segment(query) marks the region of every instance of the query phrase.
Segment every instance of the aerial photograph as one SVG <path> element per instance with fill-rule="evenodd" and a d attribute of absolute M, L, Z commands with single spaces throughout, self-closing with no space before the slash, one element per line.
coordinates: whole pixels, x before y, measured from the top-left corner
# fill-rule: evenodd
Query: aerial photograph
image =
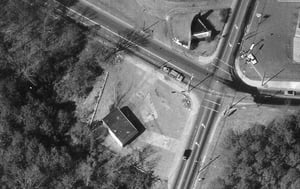
<path fill-rule="evenodd" d="M 300 0 L 0 0 L 0 189 L 300 189 Z"/>

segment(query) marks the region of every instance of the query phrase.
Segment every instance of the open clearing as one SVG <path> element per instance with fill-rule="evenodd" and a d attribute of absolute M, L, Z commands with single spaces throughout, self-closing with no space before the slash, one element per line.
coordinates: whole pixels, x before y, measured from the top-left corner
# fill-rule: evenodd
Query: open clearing
<path fill-rule="evenodd" d="M 151 146 L 153 153 L 147 159 L 148 162 L 155 164 L 154 173 L 162 179 L 162 182 L 158 184 L 157 188 L 166 188 L 168 179 L 176 166 L 178 160 L 180 160 L 183 153 L 187 137 L 193 124 L 193 121 L 198 110 L 199 104 L 198 100 L 191 94 L 190 96 L 192 105 L 189 109 L 184 102 L 185 96 L 179 92 L 185 90 L 185 85 L 176 81 L 168 76 L 164 75 L 161 71 L 142 64 L 142 60 L 135 57 L 126 56 L 123 62 L 108 69 L 109 75 L 105 89 L 94 120 L 100 120 L 109 113 L 110 107 L 115 106 L 121 107 L 128 106 L 139 119 L 146 129 L 135 141 L 123 148 L 119 147 L 111 136 L 106 136 L 105 145 L 116 152 L 125 155 L 131 153 L 135 150 Z M 96 87 L 94 90 L 97 91 Z"/>

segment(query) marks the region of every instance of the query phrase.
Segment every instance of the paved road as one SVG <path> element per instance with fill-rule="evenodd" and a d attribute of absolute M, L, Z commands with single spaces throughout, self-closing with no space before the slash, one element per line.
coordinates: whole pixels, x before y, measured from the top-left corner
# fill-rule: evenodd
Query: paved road
<path fill-rule="evenodd" d="M 230 64 L 233 59 L 233 54 L 236 48 L 243 26 L 244 28 L 243 22 L 248 6 L 251 1 L 247 0 L 242 0 L 237 2 L 237 7 L 233 13 L 233 19 L 231 30 L 224 36 L 228 38 L 228 43 L 221 49 L 219 57 L 214 63 L 214 70 L 208 70 L 198 63 L 191 60 L 174 52 L 170 49 L 162 44 L 152 40 L 139 48 L 140 52 L 149 56 L 153 60 L 157 61 L 156 65 L 160 66 L 166 62 L 171 62 L 172 66 L 184 73 L 187 78 L 193 74 L 194 78 L 192 83 L 196 88 L 201 82 L 201 86 L 206 85 L 206 88 L 210 91 L 218 91 L 214 94 L 208 92 L 203 100 L 195 129 L 195 133 L 190 140 L 189 144 L 189 148 L 192 149 L 192 154 L 188 161 L 182 161 L 178 173 L 175 177 L 175 181 L 172 188 L 185 189 L 193 188 L 197 182 L 198 171 L 203 164 L 208 144 L 207 141 L 211 136 L 213 129 L 215 116 L 218 116 L 219 110 L 222 105 L 222 102 L 225 95 L 224 92 L 226 87 L 223 82 L 228 82 L 231 78 L 231 71 L 232 67 Z M 71 8 L 91 19 L 91 21 L 95 23 L 117 35 L 123 34 L 123 33 L 133 29 L 131 26 L 111 16 L 84 3 L 79 2 L 75 7 Z"/>
<path fill-rule="evenodd" d="M 198 128 L 195 133 L 196 136 L 191 139 L 189 148 L 192 149 L 193 152 L 189 160 L 185 162 L 184 159 L 179 170 L 182 174 L 179 174 L 173 187 L 177 189 L 181 189 L 200 188 L 201 182 L 199 183 L 197 178 L 198 176 L 198 172 L 203 165 L 205 159 L 207 147 L 209 146 L 208 142 L 213 133 L 213 131 L 217 125 L 214 124 L 214 119 L 218 116 L 223 116 L 219 114 L 222 103 L 224 96 L 220 96 L 208 94 L 207 93 L 201 105 L 200 116 L 197 121 Z M 236 14 L 235 19 L 233 22 L 233 26 L 228 36 L 228 42 L 217 64 L 216 74 L 222 77 L 226 77 L 227 76 L 226 72 L 230 72 L 233 67 L 234 54 L 237 47 L 238 42 L 243 32 L 244 24 L 244 20 L 249 6 L 251 1 L 247 0 L 243 0 L 238 2 L 236 9 Z M 224 91 L 226 87 L 221 83 L 211 79 L 210 84 L 210 89 L 218 91 Z"/>
<path fill-rule="evenodd" d="M 160 66 L 168 62 L 167 65 L 175 68 L 184 74 L 186 78 L 184 82 L 187 83 L 190 77 L 193 75 L 193 80 L 191 84 L 192 86 L 196 86 L 196 88 L 204 90 L 209 88 L 208 85 L 209 83 L 207 79 L 209 75 L 213 75 L 216 69 L 210 69 L 207 67 L 199 66 L 199 62 L 195 61 L 175 52 L 171 49 L 161 43 L 154 40 L 149 39 L 148 44 L 140 45 L 139 52 L 136 53 L 143 56 L 143 58 L 148 58 L 143 55 L 145 55 L 152 58 L 148 60 L 153 64 Z M 119 36 L 125 36 L 128 31 L 133 29 L 133 27 L 126 23 L 121 21 L 118 19 L 94 7 L 87 4 L 83 0 L 78 2 L 75 6 L 71 7 L 71 9 L 89 18 L 93 23 L 98 24 L 103 28 L 104 28 Z M 226 77 L 219 77 L 216 73 L 214 79 L 218 80 L 224 83 L 229 83 L 231 78 L 230 73 L 227 73 Z"/>

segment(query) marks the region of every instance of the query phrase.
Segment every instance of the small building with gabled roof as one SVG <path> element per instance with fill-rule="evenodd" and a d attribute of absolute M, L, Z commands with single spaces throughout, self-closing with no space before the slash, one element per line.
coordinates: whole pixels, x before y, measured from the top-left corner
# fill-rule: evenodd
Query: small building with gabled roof
<path fill-rule="evenodd" d="M 131 142 L 136 138 L 139 133 L 139 131 L 127 117 L 119 108 L 114 108 L 103 120 L 103 124 L 108 128 L 109 132 L 111 135 L 121 147 L 123 147 Z"/>

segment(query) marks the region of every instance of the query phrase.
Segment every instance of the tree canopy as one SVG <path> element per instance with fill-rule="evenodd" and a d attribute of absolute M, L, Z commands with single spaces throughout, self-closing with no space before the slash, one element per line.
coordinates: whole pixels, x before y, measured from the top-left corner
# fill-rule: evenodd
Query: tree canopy
<path fill-rule="evenodd" d="M 51 0 L 27 0 L 23 1 L 15 0 L 5 0 L 0 2 L 0 122 L 0 188 L 46 189 L 87 188 L 148 188 L 156 178 L 150 169 L 142 172 L 138 168 L 139 163 L 130 156 L 120 157 L 102 145 L 100 140 L 94 140 L 94 134 L 88 126 L 80 121 L 75 115 L 76 103 L 70 100 L 72 96 L 85 97 L 91 90 L 96 78 L 104 71 L 99 65 L 99 59 L 91 50 L 95 43 L 91 42 L 87 36 L 89 29 L 64 15 L 64 11 L 58 11 L 60 7 Z M 66 1 L 69 6 L 70 1 Z M 98 127 L 104 129 L 99 124 Z"/>
<path fill-rule="evenodd" d="M 215 182 L 219 183 L 217 188 L 241 188 L 245 189 L 249 188 L 275 189 L 273 188 L 292 189 L 300 188 L 300 113 L 288 116 L 282 119 L 276 120 L 266 126 L 262 125 L 256 125 L 245 131 L 240 133 L 231 131 L 226 140 L 225 148 L 227 163 L 225 174 Z"/>

